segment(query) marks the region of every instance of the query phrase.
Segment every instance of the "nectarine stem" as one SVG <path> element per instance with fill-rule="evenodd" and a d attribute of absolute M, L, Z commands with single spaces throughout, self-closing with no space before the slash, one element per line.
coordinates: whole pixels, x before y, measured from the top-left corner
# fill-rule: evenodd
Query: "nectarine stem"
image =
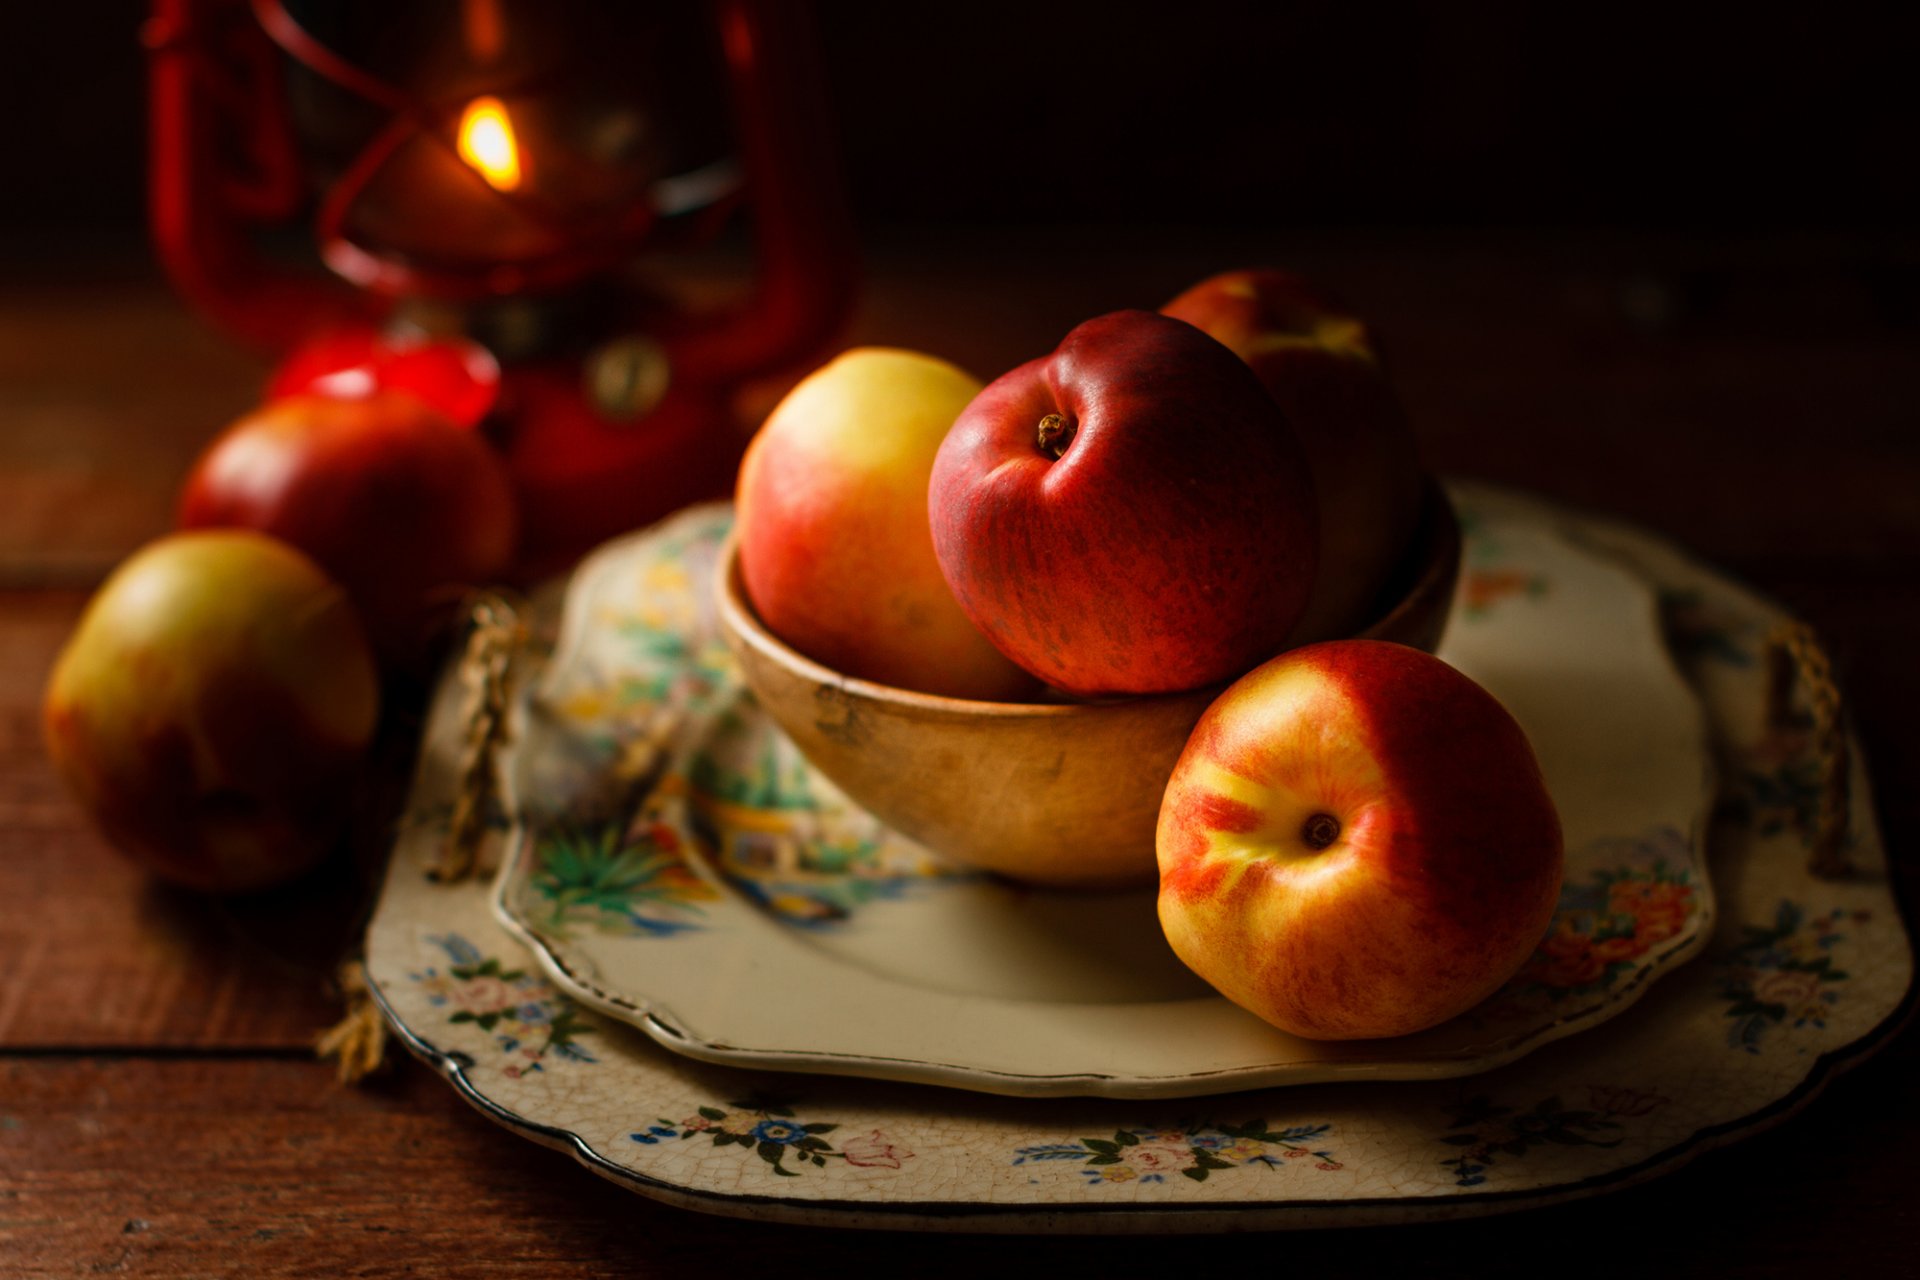
<path fill-rule="evenodd" d="M 1046 414 L 1039 422 L 1037 429 L 1037 444 L 1041 451 L 1056 460 L 1063 455 L 1074 435 L 1074 425 L 1063 415 L 1056 413 Z"/>
<path fill-rule="evenodd" d="M 1338 820 L 1330 814 L 1322 813 L 1315 813 L 1308 818 L 1303 825 L 1301 833 L 1303 841 L 1313 850 L 1323 850 L 1334 844 L 1341 832 L 1341 826 Z"/>

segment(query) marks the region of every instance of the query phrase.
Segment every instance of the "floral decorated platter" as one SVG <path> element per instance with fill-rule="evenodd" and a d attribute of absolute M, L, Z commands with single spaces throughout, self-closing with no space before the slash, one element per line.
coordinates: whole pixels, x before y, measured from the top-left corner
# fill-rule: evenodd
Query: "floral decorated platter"
<path fill-rule="evenodd" d="M 1526 969 L 1480 1008 L 1437 1029 L 1393 1041 L 1313 1042 L 1287 1035 L 1215 994 L 1176 959 L 1157 926 L 1153 890 L 1101 894 L 1036 891 L 954 867 L 876 822 L 813 770 L 746 690 L 717 632 L 710 586 L 729 515 L 707 507 L 609 547 L 581 568 L 567 594 L 555 651 L 532 684 L 507 780 L 514 822 L 496 903 L 502 919 L 564 992 L 689 1056 L 723 1062 L 942 1084 L 1020 1095 L 1191 1096 L 1236 1088 L 1345 1079 L 1408 1079 L 1477 1072 L 1614 1015 L 1707 941 L 1714 910 L 1702 843 L 1713 794 L 1701 712 L 1662 643 L 1653 592 L 1638 579 L 1529 520 L 1470 511 L 1479 587 L 1451 621 L 1443 656 L 1497 694 L 1527 729 L 1561 813 L 1569 855 L 1566 888 L 1551 939 Z"/>
<path fill-rule="evenodd" d="M 644 1194 L 707 1211 L 838 1225 L 1020 1231 L 1146 1231 L 1329 1226 L 1445 1218 L 1549 1202 L 1638 1182 L 1785 1116 L 1882 1039 L 1909 1007 L 1913 963 L 1855 752 L 1846 878 L 1818 880 L 1806 868 L 1818 798 L 1806 732 L 1768 724 L 1763 643 L 1780 612 L 1645 534 L 1483 489 L 1457 489 L 1469 536 L 1460 615 L 1569 590 L 1566 582 L 1517 578 L 1482 540 L 1488 528 L 1519 521 L 1615 563 L 1655 589 L 1672 655 L 1704 706 L 1723 798 L 1707 844 L 1719 904 L 1704 955 L 1674 970 L 1608 1023 L 1469 1078 L 1309 1084 L 1182 1100 L 1019 1098 L 901 1083 L 748 1069 L 693 1060 L 568 997 L 493 914 L 486 885 L 431 881 L 458 767 L 460 699 L 451 682 L 436 701 L 408 814 L 366 942 L 370 984 L 401 1039 L 489 1117 Z M 1592 923 L 1553 954 L 1573 974 L 1607 967 L 1628 922 L 1670 920 L 1672 896 L 1608 887 L 1590 895 Z M 642 780 L 659 767 L 635 757 Z"/>

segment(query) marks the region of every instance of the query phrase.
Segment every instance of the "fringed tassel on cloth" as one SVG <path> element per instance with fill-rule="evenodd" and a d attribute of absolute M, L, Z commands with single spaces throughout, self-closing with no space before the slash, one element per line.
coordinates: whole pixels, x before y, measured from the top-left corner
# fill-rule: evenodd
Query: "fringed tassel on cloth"
<path fill-rule="evenodd" d="M 338 1078 L 343 1085 L 355 1085 L 384 1064 L 388 1035 L 385 1019 L 371 993 L 363 964 L 357 960 L 341 965 L 337 981 L 347 1012 L 342 1020 L 316 1039 L 316 1051 L 319 1058 L 336 1060 Z"/>
<path fill-rule="evenodd" d="M 489 812 L 499 788 L 495 756 L 506 740 L 512 662 L 525 638 L 525 628 L 516 609 L 502 596 L 490 593 L 479 598 L 471 610 L 472 624 L 458 674 L 466 693 L 461 717 L 465 728 L 460 764 L 449 827 L 438 863 L 429 874 L 444 884 L 463 880 L 475 870 Z"/>
<path fill-rule="evenodd" d="M 1820 879 L 1846 877 L 1852 869 L 1848 853 L 1850 818 L 1850 751 L 1842 713 L 1842 701 L 1829 659 L 1811 628 L 1801 622 L 1779 624 L 1768 637 L 1770 676 L 1767 715 L 1771 727 L 1808 726 L 1819 767 L 1820 798 L 1811 833 L 1810 873 Z M 1803 692 L 1807 710 L 1799 711 L 1793 703 L 1796 688 Z"/>
<path fill-rule="evenodd" d="M 495 756 L 505 739 L 513 660 L 526 636 L 518 610 L 502 595 L 491 593 L 480 596 L 470 610 L 471 626 L 457 674 L 464 689 L 460 764 L 446 837 L 430 875 L 443 884 L 463 880 L 474 872 L 498 785 Z M 356 1084 L 384 1063 L 388 1037 L 387 1024 L 371 992 L 363 963 L 357 960 L 341 965 L 337 984 L 347 1011 L 341 1021 L 318 1037 L 315 1050 L 322 1059 L 335 1059 L 342 1084 Z"/>

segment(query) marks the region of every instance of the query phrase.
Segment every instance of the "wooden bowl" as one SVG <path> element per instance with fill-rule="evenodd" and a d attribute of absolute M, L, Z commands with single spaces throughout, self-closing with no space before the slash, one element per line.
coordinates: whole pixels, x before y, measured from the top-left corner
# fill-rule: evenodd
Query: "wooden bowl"
<path fill-rule="evenodd" d="M 812 763 L 856 801 L 895 829 L 959 862 L 1039 885 L 1090 888 L 1151 883 L 1156 876 L 1154 833 L 1164 787 L 1194 725 L 1225 685 L 1176 694 L 1081 703 L 1007 703 L 972 701 L 909 691 L 845 676 L 799 654 L 763 627 L 744 592 L 735 543 L 722 554 L 719 588 L 721 627 L 757 699 Z M 1444 629 L 1459 568 L 1460 531 L 1444 491 L 1430 481 L 1414 545 L 1374 623 L 1357 634 L 1434 650 Z"/>

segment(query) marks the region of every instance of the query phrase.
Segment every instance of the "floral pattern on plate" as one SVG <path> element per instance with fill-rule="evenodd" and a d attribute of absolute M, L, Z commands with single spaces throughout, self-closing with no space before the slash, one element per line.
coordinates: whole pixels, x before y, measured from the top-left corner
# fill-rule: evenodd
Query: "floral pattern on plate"
<path fill-rule="evenodd" d="M 475 945 L 456 933 L 428 939 L 447 956 L 447 966 L 429 965 L 408 974 L 431 1007 L 448 1009 L 449 1025 L 469 1024 L 491 1037 L 495 1053 L 487 1058 L 513 1079 L 531 1071 L 541 1071 L 546 1057 L 586 1064 L 596 1061 L 590 1051 L 578 1043 L 578 1037 L 594 1030 L 571 1001 L 556 992 L 550 983 L 523 968 L 506 968 L 499 956 L 484 956 Z"/>
<path fill-rule="evenodd" d="M 824 1170 L 830 1161 L 844 1161 L 851 1167 L 898 1169 L 914 1154 L 877 1129 L 847 1138 L 829 1139 L 841 1126 L 834 1122 L 803 1121 L 785 1099 L 774 1096 L 756 1096 L 722 1105 L 700 1105 L 694 1114 L 676 1123 L 664 1118 L 629 1137 L 646 1146 L 673 1139 L 706 1139 L 716 1148 L 739 1147 L 763 1161 L 772 1175 L 797 1177 L 807 1165 Z"/>
<path fill-rule="evenodd" d="M 1733 1020 L 1728 1031 L 1728 1043 L 1757 1054 L 1763 1037 L 1771 1027 L 1824 1029 L 1849 975 L 1835 964 L 1836 952 L 1849 930 L 1872 923 L 1870 911 L 1835 909 L 1811 918 L 1800 904 L 1782 901 L 1770 926 L 1746 926 L 1744 941 L 1721 958 L 1719 965 L 1721 992 L 1730 1002 L 1725 1014 Z"/>
<path fill-rule="evenodd" d="M 713 888 L 692 872 L 682 854 L 682 840 L 670 826 L 660 823 L 614 821 L 576 827 L 557 825 L 531 835 L 536 869 L 529 882 L 533 892 L 546 901 L 545 926 L 560 934 L 583 922 L 600 929 L 645 936 L 662 936 L 700 927 L 701 904 L 719 896 Z"/>
<path fill-rule="evenodd" d="M 604 552 L 581 571 L 567 597 L 560 644 L 530 696 L 523 758 L 542 770 L 543 789 L 524 782 L 513 791 L 544 814 L 560 798 L 601 817 L 604 849 L 624 823 L 621 851 L 588 863 L 542 819 L 529 819 L 499 883 L 501 916 L 567 993 L 693 1056 L 732 1063 L 834 1071 L 1034 1095 L 1182 1096 L 1257 1085 L 1348 1078 L 1422 1078 L 1478 1071 L 1613 1015 L 1707 940 L 1714 913 L 1698 845 L 1710 800 L 1701 714 L 1663 648 L 1654 593 L 1636 579 L 1527 522 L 1471 512 L 1468 558 L 1478 571 L 1541 584 L 1525 608 L 1482 610 L 1441 651 L 1501 697 L 1531 733 L 1568 835 L 1569 894 L 1540 957 L 1490 1004 L 1452 1024 L 1379 1045 L 1322 1045 L 1286 1036 L 1208 992 L 1172 958 L 1155 921 L 1151 895 L 1037 895 L 956 870 L 856 808 L 809 764 L 722 661 L 702 666 L 716 622 L 684 594 L 718 563 L 726 522 L 706 515 Z M 552 762 L 602 758 L 577 744 L 615 738 L 632 722 L 651 722 L 652 765 L 638 772 L 557 779 Z M 575 689 L 622 684 L 623 663 L 640 665 L 660 689 L 696 691 L 642 715 L 633 701 L 582 722 Z M 1543 648 L 1568 652 L 1572 679 L 1541 680 L 1532 655 Z M 686 875 L 665 887 L 648 878 L 668 849 L 685 851 Z M 1627 800 L 1597 799 L 1586 773 L 1611 777 Z M 659 626 L 692 630 L 638 642 Z M 753 979 L 753 973 L 781 973 L 779 988 Z"/>
<path fill-rule="evenodd" d="M 573 1012 L 592 1064 L 551 1052 L 545 1070 L 514 1073 L 499 1034 L 514 1031 L 497 988 L 471 992 L 471 1010 L 454 1001 L 452 966 L 478 971 L 490 959 L 542 998 L 526 950 L 493 919 L 485 885 L 435 885 L 422 874 L 437 853 L 430 823 L 404 823 L 366 946 L 371 983 L 402 1040 L 496 1122 L 571 1155 L 638 1192 L 709 1212 L 832 1225 L 950 1230 L 1101 1233 L 1347 1226 L 1443 1219 L 1549 1202 L 1632 1184 L 1779 1120 L 1877 1044 L 1910 998 L 1912 951 L 1889 890 L 1864 772 L 1855 766 L 1851 879 L 1818 882 L 1807 873 L 1808 840 L 1790 824 L 1765 832 L 1749 810 L 1714 825 L 1714 869 L 1729 868 L 1710 955 L 1667 976 L 1635 1014 L 1463 1081 L 1298 1086 L 1243 1093 L 1211 1103 L 997 1098 L 956 1090 L 739 1069 L 682 1058 L 597 1012 Z M 1492 490 L 1455 490 L 1462 505 L 1550 528 L 1728 621 L 1735 635 L 1764 636 L 1778 610 L 1646 535 Z M 1676 646 L 1675 658 L 1705 704 L 1724 778 L 1737 778 L 1758 747 L 1765 664 L 1735 661 L 1720 645 Z M 415 818 L 445 804 L 457 771 L 459 689 L 450 679 L 436 700 L 412 805 Z M 1294 1129 L 1325 1127 L 1293 1139 L 1310 1154 L 1209 1172 L 1203 1181 L 1171 1167 L 1198 1148 L 1227 1161 Z M 776 1174 L 758 1142 L 796 1137 L 787 1129 L 752 1130 L 766 1120 L 793 1120 L 845 1159 L 781 1160 L 797 1177 Z M 1160 1152 L 1134 1179 L 1110 1178 L 1088 1141 Z M 714 1142 L 712 1129 L 747 1136 L 754 1145 Z M 1231 1133 L 1257 1116 L 1260 1134 Z M 794 1114 L 761 1113 L 766 1098 Z M 504 1014 L 483 1028 L 478 1011 Z"/>
<path fill-rule="evenodd" d="M 1503 1158 L 1519 1160 L 1541 1145 L 1613 1148 L 1625 1142 L 1623 1120 L 1647 1115 L 1670 1100 L 1649 1090 L 1596 1087 L 1590 1090 L 1590 1104 L 1584 1108 L 1564 1106 L 1559 1095 L 1546 1097 L 1523 1109 L 1498 1104 L 1480 1094 L 1455 1107 L 1447 1132 L 1438 1141 L 1460 1149 L 1456 1155 L 1438 1163 L 1454 1172 L 1456 1186 L 1469 1187 L 1485 1184 L 1490 1167 Z"/>
<path fill-rule="evenodd" d="M 1613 987 L 1649 951 L 1687 932 L 1701 912 L 1704 895 L 1698 892 L 1700 876 L 1685 835 L 1667 826 L 1635 841 L 1608 841 L 1623 860 L 1591 871 L 1585 879 L 1564 885 L 1554 924 L 1539 948 L 1505 992 L 1504 999 L 1523 1004 L 1536 995 L 1553 1002 L 1593 995 Z"/>
<path fill-rule="evenodd" d="M 1162 1130 L 1139 1128 L 1115 1130 L 1109 1138 L 1094 1137 L 1018 1148 L 1012 1163 L 1072 1162 L 1091 1183 L 1160 1182 L 1175 1174 L 1200 1183 L 1216 1172 L 1258 1167 L 1273 1171 L 1294 1160 L 1309 1160 L 1318 1171 L 1333 1172 L 1344 1167 L 1324 1144 L 1330 1124 L 1306 1124 L 1274 1129 L 1262 1118 L 1231 1125 L 1203 1124 Z"/>

